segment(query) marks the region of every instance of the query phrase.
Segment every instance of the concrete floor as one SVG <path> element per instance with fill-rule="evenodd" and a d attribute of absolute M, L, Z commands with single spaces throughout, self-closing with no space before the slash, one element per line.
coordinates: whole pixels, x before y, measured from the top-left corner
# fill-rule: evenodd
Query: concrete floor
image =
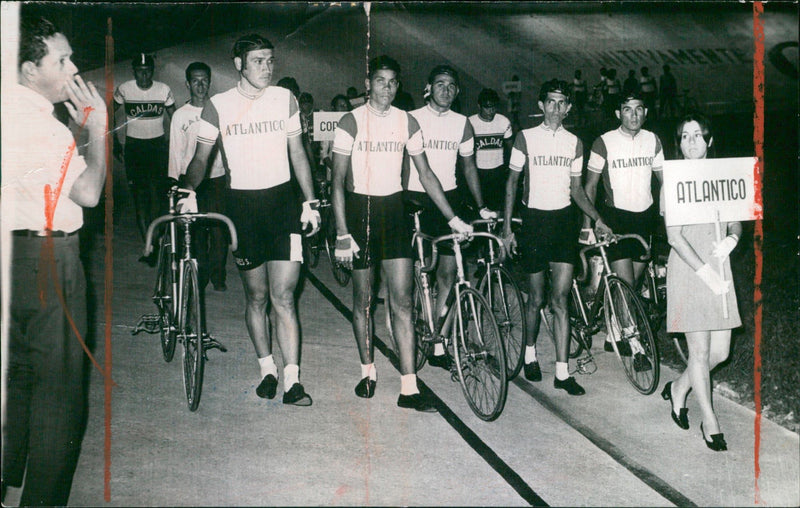
<path fill-rule="evenodd" d="M 179 346 L 173 363 L 164 363 L 157 335 L 130 335 L 140 315 L 155 311 L 150 299 L 154 269 L 137 262 L 141 248 L 123 199 L 114 238 L 112 349 L 113 353 L 109 498 L 104 498 L 104 383 L 99 371 L 92 372 L 89 422 L 69 505 L 159 506 L 168 505 L 518 505 L 535 504 L 597 506 L 681 505 L 728 506 L 762 504 L 789 506 L 800 505 L 799 436 L 769 421 L 762 420 L 758 488 L 754 474 L 754 413 L 720 396 L 714 398 L 730 450 L 726 453 L 713 453 L 702 444 L 695 399 L 689 398 L 690 431 L 681 431 L 670 421 L 668 405 L 658 395 L 640 396 L 627 382 L 612 355 L 596 347 L 597 372 L 578 377 L 588 393 L 579 398 L 552 389 L 553 347 L 545 331 L 538 341 L 545 380 L 535 384 L 518 377 L 510 386 L 505 410 L 496 422 L 486 423 L 471 414 L 458 385 L 442 370 L 425 367 L 418 378 L 442 400 L 441 414 L 422 414 L 396 407 L 400 376 L 383 354 L 375 352 L 379 383 L 374 399 L 358 399 L 352 392 L 361 375 L 350 322 L 306 279 L 298 301 L 303 336 L 302 381 L 315 402 L 309 409 L 282 405 L 279 394 L 272 402 L 260 399 L 253 393 L 259 380 L 258 364 L 244 325 L 244 296 L 236 269 L 229 259 L 227 293 L 207 292 L 209 331 L 229 348 L 227 353 L 210 351 L 199 410 L 190 413 L 184 399 Z M 352 287 L 340 288 L 332 278 L 326 258 L 311 273 L 349 308 Z M 102 301 L 103 250 L 100 244 L 92 257 L 92 273 Z M 101 365 L 111 360 L 104 346 L 101 308 L 96 355 Z M 382 305 L 376 313 L 376 335 L 388 344 Z M 11 489 L 7 501 L 12 506 L 19 497 L 19 489 Z M 661 385 L 677 375 L 663 370 Z"/>

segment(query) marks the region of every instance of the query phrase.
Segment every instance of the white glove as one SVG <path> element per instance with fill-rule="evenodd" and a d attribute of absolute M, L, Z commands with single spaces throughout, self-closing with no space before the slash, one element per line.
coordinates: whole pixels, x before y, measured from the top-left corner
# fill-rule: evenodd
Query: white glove
<path fill-rule="evenodd" d="M 186 189 L 177 189 L 181 192 L 185 192 L 189 195 L 185 197 L 178 200 L 176 204 L 176 211 L 179 213 L 198 213 L 198 206 L 195 191 Z"/>
<path fill-rule="evenodd" d="M 712 251 L 712 255 L 723 260 L 724 261 L 729 255 L 736 246 L 738 242 L 738 238 L 734 235 L 729 235 L 718 243 L 714 244 L 714 247 Z"/>
<path fill-rule="evenodd" d="M 518 255 L 517 243 L 515 235 L 512 231 L 508 236 L 500 236 L 506 249 L 506 252 L 510 255 Z"/>
<path fill-rule="evenodd" d="M 474 231 L 472 226 L 466 223 L 457 216 L 455 216 L 449 220 L 448 224 L 454 232 L 464 235 L 470 235 Z"/>
<path fill-rule="evenodd" d="M 726 293 L 730 290 L 731 281 L 725 281 L 720 276 L 710 265 L 706 263 L 695 272 L 702 281 L 717 295 L 722 295 Z"/>
<path fill-rule="evenodd" d="M 591 245 L 597 243 L 597 240 L 594 232 L 592 228 L 582 228 L 579 235 L 578 243 L 586 245 Z"/>
<path fill-rule="evenodd" d="M 488 207 L 484 207 L 479 210 L 479 214 L 482 220 L 483 219 L 497 219 L 498 217 L 498 213 L 489 209 Z"/>
<path fill-rule="evenodd" d="M 361 250 L 353 238 L 350 234 L 337 236 L 335 247 L 335 256 L 336 260 L 342 263 L 352 263 L 353 259 L 359 257 L 358 252 Z"/>
<path fill-rule="evenodd" d="M 321 217 L 318 209 L 319 205 L 319 200 L 316 199 L 303 202 L 301 216 L 300 220 L 304 231 L 310 223 L 311 227 L 311 231 L 307 234 L 310 236 L 316 233 L 319 229 L 319 225 L 321 221 Z"/>

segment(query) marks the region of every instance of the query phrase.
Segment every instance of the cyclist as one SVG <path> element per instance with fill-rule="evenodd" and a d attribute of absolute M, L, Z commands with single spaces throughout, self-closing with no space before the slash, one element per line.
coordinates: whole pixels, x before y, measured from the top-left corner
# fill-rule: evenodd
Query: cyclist
<path fill-rule="evenodd" d="M 193 62 L 185 69 L 186 85 L 190 93 L 190 100 L 173 114 L 170 129 L 170 141 L 168 177 L 177 181 L 184 175 L 196 149 L 198 122 L 204 106 L 208 100 L 211 81 L 211 68 L 203 62 Z M 215 291 L 226 291 L 226 274 L 225 267 L 228 251 L 225 226 L 217 224 L 197 227 L 196 243 L 199 268 L 200 287 L 204 289 L 210 280 Z M 223 213 L 226 182 L 226 174 L 221 155 L 218 150 L 209 169 L 209 176 L 199 185 L 196 196 L 201 211 Z"/>
<path fill-rule="evenodd" d="M 116 111 L 124 105 L 126 137 L 124 148 L 114 135 L 114 157 L 124 161 L 128 184 L 134 199 L 137 226 L 143 240 L 148 224 L 166 209 L 166 184 L 168 157 L 168 142 L 165 135 L 165 121 L 168 126 L 175 108 L 173 95 L 169 86 L 161 82 L 153 80 L 154 68 L 153 56 L 139 52 L 131 61 L 135 79 L 120 84 L 114 92 L 114 111 L 113 120 L 116 125 Z M 154 267 L 158 257 L 155 251 L 147 258 L 143 257 L 138 260 Z"/>
<path fill-rule="evenodd" d="M 479 209 L 480 216 L 485 219 L 497 217 L 497 213 L 483 206 L 483 200 L 474 159 L 474 138 L 472 126 L 465 116 L 451 110 L 451 106 L 459 91 L 459 77 L 457 71 L 448 65 L 438 65 L 429 73 L 425 96 L 427 105 L 410 113 L 419 123 L 423 135 L 425 152 L 432 171 L 440 181 L 448 202 L 457 214 L 464 214 L 456 182 L 456 164 L 459 156 L 463 164 L 465 180 Z M 433 201 L 425 192 L 417 171 L 409 171 L 407 177 L 407 198 L 422 205 L 424 209 L 420 216 L 422 231 L 433 236 L 448 235 L 451 231 L 447 221 Z M 439 248 L 439 261 L 437 271 L 437 289 L 439 297 L 436 302 L 435 316 L 441 315 L 447 294 L 455 281 L 456 271 L 455 255 L 451 248 L 443 244 Z M 435 342 L 433 355 L 428 359 L 431 365 L 450 370 L 450 361 L 441 342 Z M 416 168 L 415 163 L 410 159 L 410 167 Z"/>
<path fill-rule="evenodd" d="M 336 129 L 333 150 L 334 171 L 332 200 L 338 232 L 335 253 L 338 262 L 353 270 L 353 327 L 361 362 L 361 379 L 355 389 L 356 396 L 369 399 L 375 392 L 377 376 L 373 360 L 372 323 L 370 313 L 373 284 L 379 262 L 384 270 L 400 360 L 401 388 L 397 406 L 435 413 L 436 407 L 419 393 L 415 370 L 415 342 L 411 320 L 413 273 L 411 237 L 403 206 L 401 175 L 404 148 L 408 151 L 417 169 L 423 187 L 457 233 L 469 233 L 472 229 L 452 212 L 438 179 L 429 167 L 418 122 L 408 113 L 391 106 L 398 88 L 399 64 L 390 57 L 383 55 L 369 61 L 367 78 L 368 102 L 343 116 Z"/>
<path fill-rule="evenodd" d="M 299 380 L 300 333 L 295 303 L 295 291 L 302 261 L 301 226 L 311 225 L 313 234 L 320 226 L 310 167 L 303 148 L 298 103 L 287 89 L 270 85 L 274 62 L 274 48 L 270 41 L 256 33 L 239 37 L 233 47 L 233 61 L 240 79 L 234 88 L 213 96 L 203 109 L 199 126 L 196 151 L 187 171 L 187 186 L 192 190 L 202 183 L 214 148 L 221 149 L 229 170 L 230 188 L 227 198 L 227 211 L 238 232 L 239 248 L 234 254 L 244 288 L 246 301 L 245 318 L 249 334 L 258 356 L 262 379 L 255 392 L 260 398 L 274 398 L 278 384 L 277 369 L 272 355 L 267 318 L 267 303 L 271 302 L 276 322 L 275 327 L 284 362 L 284 403 L 308 407 L 312 402 Z M 293 192 L 289 163 L 290 159 L 298 183 L 306 200 L 300 206 Z"/>
<path fill-rule="evenodd" d="M 492 210 L 501 210 L 504 192 L 504 184 L 507 176 L 506 163 L 511 148 L 512 128 L 509 119 L 503 115 L 496 112 L 500 100 L 497 92 L 491 89 L 483 89 L 480 93 L 478 99 L 479 112 L 469 117 L 475 136 L 475 160 L 480 181 L 480 185 L 486 199 L 487 206 Z"/>
<path fill-rule="evenodd" d="M 575 202 L 584 213 L 593 218 L 598 235 L 612 234 L 580 186 L 583 161 L 583 147 L 580 140 L 561 125 L 571 108 L 571 92 L 568 82 L 555 79 L 543 83 L 539 95 L 539 107 L 544 113 L 544 120 L 539 126 L 523 130 L 516 136 L 510 159 L 510 174 L 506 185 L 505 214 L 503 237 L 509 249 L 514 250 L 516 240 L 511 230 L 511 221 L 516 195 L 519 176 L 525 169 L 525 193 L 521 212 L 522 222 L 519 241 L 523 268 L 527 274 L 530 291 L 526 311 L 528 337 L 525 352 L 524 374 L 527 380 L 541 381 L 541 369 L 537 360 L 535 346 L 541 320 L 540 313 L 545 301 L 546 269 L 551 271 L 550 305 L 555 317 L 556 365 L 554 387 L 565 391 L 571 395 L 583 395 L 585 391 L 568 372 L 568 353 L 570 332 L 567 303 L 576 255 L 574 239 L 578 224 L 570 201 Z"/>
<path fill-rule="evenodd" d="M 591 202 L 595 203 L 598 184 L 602 178 L 605 199 L 597 208 L 613 230 L 620 235 L 634 233 L 648 239 L 654 231 L 657 223 L 658 213 L 651 190 L 651 181 L 653 173 L 661 184 L 664 155 L 660 139 L 652 132 L 642 128 L 648 111 L 640 92 L 623 95 L 617 105 L 615 113 L 621 124 L 619 128 L 605 133 L 594 141 L 589 159 L 585 190 Z M 613 271 L 634 289 L 647 264 L 639 260 L 646 252 L 637 240 L 628 239 L 607 247 L 607 255 Z M 584 215 L 581 242 L 592 243 L 589 227 L 592 217 Z M 641 353 L 634 363 L 637 371 L 648 370 L 649 360 Z M 619 340 L 620 354 L 628 356 L 632 353 L 627 342 Z M 608 336 L 604 347 L 605 351 L 614 351 Z"/>

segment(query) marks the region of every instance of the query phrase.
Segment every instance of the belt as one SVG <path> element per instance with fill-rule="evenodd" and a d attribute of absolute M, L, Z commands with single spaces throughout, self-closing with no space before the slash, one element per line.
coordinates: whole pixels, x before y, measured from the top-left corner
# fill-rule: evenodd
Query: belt
<path fill-rule="evenodd" d="M 22 229 L 17 230 L 13 230 L 12 233 L 13 236 L 22 237 L 45 237 L 49 234 L 53 237 L 64 238 L 73 236 L 77 234 L 78 230 L 72 232 L 58 231 L 36 230 Z"/>

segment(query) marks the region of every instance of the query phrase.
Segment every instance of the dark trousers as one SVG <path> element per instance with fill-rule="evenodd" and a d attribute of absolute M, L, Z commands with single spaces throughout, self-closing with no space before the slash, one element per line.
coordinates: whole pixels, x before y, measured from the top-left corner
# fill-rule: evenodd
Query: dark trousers
<path fill-rule="evenodd" d="M 27 472 L 20 505 L 63 505 L 67 503 L 85 429 L 87 402 L 84 380 L 87 358 L 67 318 L 68 312 L 82 339 L 86 334 L 86 281 L 79 255 L 79 237 L 74 235 L 66 238 L 53 238 L 52 255 L 41 248 L 47 241 L 43 238 L 13 237 L 7 387 L 7 422 L 3 436 L 3 485 L 15 487 L 21 486 L 27 463 Z"/>
<path fill-rule="evenodd" d="M 227 227 L 219 222 L 206 222 L 195 229 L 195 254 L 198 260 L 199 270 L 199 282 L 202 289 L 210 282 L 215 285 L 224 285 L 226 280 L 226 263 L 229 244 Z M 225 213 L 225 206 L 226 178 L 224 176 L 205 180 L 197 189 L 198 209 L 202 212 L 208 212 Z"/>

